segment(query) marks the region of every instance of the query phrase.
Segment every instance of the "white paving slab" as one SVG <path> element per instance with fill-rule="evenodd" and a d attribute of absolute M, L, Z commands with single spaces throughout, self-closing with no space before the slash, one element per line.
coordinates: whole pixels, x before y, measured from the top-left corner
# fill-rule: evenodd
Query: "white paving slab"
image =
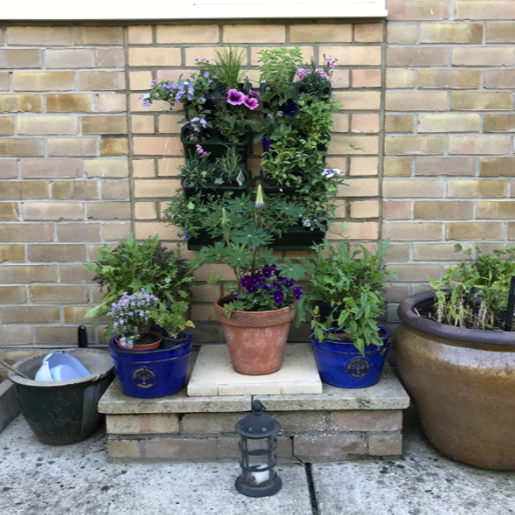
<path fill-rule="evenodd" d="M 273 374 L 268 375 L 252 376 L 240 374 L 233 370 L 228 349 L 225 344 L 217 345 L 202 345 L 187 390 L 189 396 L 219 396 L 252 395 L 321 394 L 323 389 L 314 357 L 310 347 L 306 344 L 290 344 L 286 346 L 284 361 L 281 370 Z"/>

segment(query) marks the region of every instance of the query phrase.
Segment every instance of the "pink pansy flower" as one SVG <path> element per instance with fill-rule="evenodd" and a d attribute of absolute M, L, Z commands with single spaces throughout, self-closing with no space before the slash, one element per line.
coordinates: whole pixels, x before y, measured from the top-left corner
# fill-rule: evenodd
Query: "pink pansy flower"
<path fill-rule="evenodd" d="M 259 106 L 259 100 L 258 102 L 257 98 L 249 98 L 248 96 L 244 96 L 243 100 L 243 104 L 248 108 L 251 110 L 253 110 Z"/>
<path fill-rule="evenodd" d="M 244 101 L 245 95 L 237 90 L 238 89 L 231 89 L 228 91 L 228 95 L 227 99 L 228 103 L 232 104 L 233 105 L 241 105 Z"/>

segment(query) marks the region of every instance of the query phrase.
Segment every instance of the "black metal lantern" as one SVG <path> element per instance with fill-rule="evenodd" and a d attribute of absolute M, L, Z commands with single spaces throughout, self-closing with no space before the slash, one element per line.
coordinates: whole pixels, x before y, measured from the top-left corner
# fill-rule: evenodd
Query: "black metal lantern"
<path fill-rule="evenodd" d="M 235 427 L 241 438 L 239 445 L 240 451 L 240 463 L 242 471 L 235 484 L 237 490 L 244 495 L 252 497 L 263 497 L 275 495 L 282 488 L 282 482 L 276 471 L 277 463 L 277 442 L 275 436 L 281 429 L 280 424 L 267 414 L 263 413 L 264 406 L 257 398 L 252 405 L 252 412 L 237 423 Z"/>

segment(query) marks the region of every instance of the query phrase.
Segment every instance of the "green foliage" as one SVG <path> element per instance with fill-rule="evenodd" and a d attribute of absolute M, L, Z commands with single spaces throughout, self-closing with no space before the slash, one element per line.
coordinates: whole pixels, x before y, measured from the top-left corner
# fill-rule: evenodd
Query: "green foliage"
<path fill-rule="evenodd" d="M 224 86 L 226 90 L 233 89 L 237 89 L 239 83 L 243 82 L 243 74 L 241 68 L 244 62 L 246 55 L 246 50 L 242 49 L 237 49 L 229 45 L 215 49 L 215 55 L 219 65 L 214 69 L 216 80 Z"/>
<path fill-rule="evenodd" d="M 302 93 L 297 102 L 300 109 L 297 115 L 298 123 L 298 128 L 300 132 L 308 135 L 310 146 L 322 145 L 327 146 L 329 143 L 329 138 L 332 128 L 334 120 L 334 111 L 338 110 L 340 104 L 332 99 L 327 99 L 321 100 L 306 93 Z"/>
<path fill-rule="evenodd" d="M 438 322 L 465 328 L 502 329 L 497 322 L 497 317 L 506 311 L 511 278 L 515 273 L 515 248 L 509 246 L 505 251 L 497 250 L 490 255 L 483 255 L 479 247 L 476 247 L 477 258 L 472 259 L 472 249 L 463 251 L 466 256 L 458 265 L 447 269 L 440 281 L 429 278 L 431 284 L 435 290 L 435 318 Z M 455 248 L 455 252 L 462 252 L 462 246 L 458 244 Z"/>
<path fill-rule="evenodd" d="M 321 66 L 317 66 L 313 60 L 309 65 L 304 65 L 304 69 L 299 71 L 299 82 L 301 91 L 306 93 L 315 98 L 325 98 L 329 97 L 330 93 L 331 82 L 330 81 L 337 59 L 327 58 L 324 53 L 324 64 Z"/>
<path fill-rule="evenodd" d="M 242 174 L 242 159 L 235 146 L 231 147 L 228 147 L 224 154 L 216 159 L 216 164 L 220 172 L 219 178 L 215 180 L 215 183 L 220 184 L 236 184 L 242 185 L 244 181 L 241 180 L 240 172 Z"/>
<path fill-rule="evenodd" d="M 150 313 L 150 316 L 154 321 L 158 325 L 165 329 L 169 337 L 174 339 L 187 328 L 194 328 L 195 326 L 192 321 L 184 319 L 189 307 L 188 302 L 180 301 L 171 305 L 169 310 L 165 311 L 155 310 Z"/>
<path fill-rule="evenodd" d="M 247 133 L 249 125 L 249 110 L 244 106 L 234 106 L 223 100 L 218 103 L 215 108 L 215 123 L 218 130 L 223 137 L 228 141 L 234 143 L 238 143 L 241 137 L 242 137 Z"/>
<path fill-rule="evenodd" d="M 202 156 L 198 154 L 194 154 L 189 156 L 186 160 L 184 165 L 180 165 L 178 169 L 180 172 L 184 185 L 190 187 L 205 187 L 209 182 L 213 182 L 214 178 L 214 172 L 213 168 L 208 161 L 207 156 Z"/>
<path fill-rule="evenodd" d="M 351 252 L 346 243 L 340 243 L 334 246 L 327 241 L 314 247 L 314 253 L 309 258 L 300 260 L 308 275 L 310 288 L 303 309 L 312 313 L 311 326 L 317 339 L 324 341 L 326 337 L 326 331 L 332 328 L 336 322 L 338 328 L 344 328 L 351 337 L 355 347 L 363 354 L 366 345 L 382 346 L 376 319 L 384 314 L 384 299 L 382 292 L 388 275 L 395 276 L 395 272 L 387 271 L 384 262 L 387 250 L 390 246 L 388 240 L 380 242 L 374 254 L 364 247 Z M 320 320 L 319 305 L 326 302 L 332 309 L 332 313 L 324 323 Z"/>

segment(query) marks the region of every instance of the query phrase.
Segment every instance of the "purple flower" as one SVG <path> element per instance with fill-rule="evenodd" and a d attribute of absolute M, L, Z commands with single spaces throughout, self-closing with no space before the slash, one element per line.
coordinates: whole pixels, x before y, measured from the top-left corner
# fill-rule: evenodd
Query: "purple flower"
<path fill-rule="evenodd" d="M 294 102 L 292 102 L 285 105 L 283 111 L 284 115 L 291 117 L 294 117 L 299 109 L 297 104 Z"/>
<path fill-rule="evenodd" d="M 209 78 L 210 73 L 209 71 L 205 71 L 203 75 L 205 78 Z"/>
<path fill-rule="evenodd" d="M 244 96 L 243 99 L 243 103 L 245 106 L 251 110 L 252 110 L 256 109 L 259 105 L 259 102 L 257 98 L 251 98 L 247 96 Z"/>
<path fill-rule="evenodd" d="M 282 291 L 278 290 L 276 290 L 273 295 L 273 299 L 275 304 L 278 305 L 282 303 L 284 299 L 284 295 Z"/>
<path fill-rule="evenodd" d="M 271 148 L 272 142 L 272 140 L 271 140 L 265 136 L 264 136 L 261 141 L 262 144 L 264 148 L 265 152 L 269 152 Z"/>
<path fill-rule="evenodd" d="M 256 292 L 257 290 L 258 289 L 254 286 L 250 286 L 246 289 L 248 294 L 252 294 Z"/>
<path fill-rule="evenodd" d="M 299 81 L 300 79 L 301 81 L 305 78 L 306 74 L 306 71 L 303 69 L 298 72 Z"/>
<path fill-rule="evenodd" d="M 249 96 L 252 98 L 259 98 L 260 94 L 260 92 L 251 90 L 249 90 Z"/>
<path fill-rule="evenodd" d="M 252 282 L 252 280 L 250 276 L 245 276 L 240 280 L 242 288 L 248 288 L 251 286 Z"/>
<path fill-rule="evenodd" d="M 243 104 L 245 95 L 237 90 L 235 89 L 230 89 L 228 93 L 227 102 L 233 105 L 239 105 Z"/>

